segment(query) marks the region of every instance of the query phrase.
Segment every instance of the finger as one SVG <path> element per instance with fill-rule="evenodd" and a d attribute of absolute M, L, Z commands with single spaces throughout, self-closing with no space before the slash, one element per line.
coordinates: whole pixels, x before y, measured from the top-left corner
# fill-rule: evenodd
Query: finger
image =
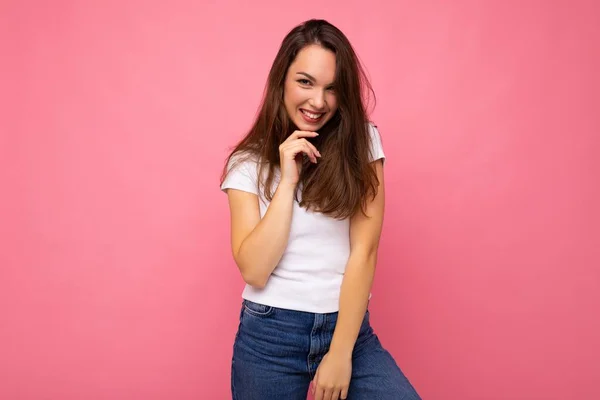
<path fill-rule="evenodd" d="M 285 147 L 282 151 L 284 157 L 287 158 L 292 159 L 296 158 L 299 153 L 305 153 L 312 161 L 316 162 L 316 156 L 313 152 L 308 145 L 302 142 L 295 142 Z"/>
<path fill-rule="evenodd" d="M 288 141 L 291 137 L 293 139 L 291 140 L 305 137 L 315 137 L 319 135 L 317 132 L 311 131 L 299 131 L 299 130 L 294 132 L 288 137 Z"/>
<path fill-rule="evenodd" d="M 315 154 L 318 157 L 322 157 L 321 153 L 318 150 L 312 143 L 308 143 L 308 144 L 311 149 Z"/>
<path fill-rule="evenodd" d="M 331 400 L 339 400 L 340 396 L 340 391 L 338 390 L 334 390 L 332 394 Z"/>
<path fill-rule="evenodd" d="M 287 149 L 290 153 L 290 157 L 294 157 L 295 158 L 299 153 L 303 153 L 307 155 L 311 160 L 312 162 L 316 163 L 317 161 L 317 156 L 307 143 L 301 142 L 296 142 Z"/>
<path fill-rule="evenodd" d="M 308 144 L 305 144 L 303 148 L 303 152 L 308 155 L 311 160 L 313 163 L 317 163 L 317 159 L 318 155 L 315 152 Z"/>
<path fill-rule="evenodd" d="M 311 153 L 316 157 L 321 157 L 321 154 L 313 144 L 309 142 L 305 139 L 300 139 L 287 144 L 283 145 L 281 149 L 280 150 L 284 152 L 293 150 L 294 148 L 297 152 L 299 148 L 299 146 L 306 146 L 310 149 L 310 153 Z"/>
<path fill-rule="evenodd" d="M 315 154 L 316 156 L 321 157 L 321 155 L 320 153 L 314 145 L 305 139 L 299 139 L 301 140 L 308 145 Z"/>
<path fill-rule="evenodd" d="M 315 400 L 324 400 L 324 393 L 322 389 L 320 389 L 317 385 L 315 396 Z"/>
<path fill-rule="evenodd" d="M 324 400 L 329 400 L 333 399 L 332 394 L 333 396 L 333 390 L 331 389 L 326 389 L 324 392 Z"/>
<path fill-rule="evenodd" d="M 318 157 L 320 157 L 320 154 L 313 145 L 306 141 L 301 141 L 303 152 L 305 152 L 316 164 L 317 158 Z"/>
<path fill-rule="evenodd" d="M 341 390 L 340 397 L 341 400 L 346 400 L 347 398 L 348 392 L 348 388 L 345 388 Z"/>

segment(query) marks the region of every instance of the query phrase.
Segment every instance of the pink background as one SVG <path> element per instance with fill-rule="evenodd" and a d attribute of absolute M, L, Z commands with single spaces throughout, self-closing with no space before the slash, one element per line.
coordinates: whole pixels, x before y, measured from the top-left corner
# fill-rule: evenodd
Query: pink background
<path fill-rule="evenodd" d="M 600 279 L 599 47 L 598 4 L 592 1 L 397 1 L 211 2 L 201 1 L 0 2 L 1 89 L 0 126 L 0 244 L 0 399 L 145 399 L 229 399 L 229 367 L 243 284 L 230 255 L 227 198 L 218 189 L 218 176 L 227 150 L 249 127 L 258 106 L 268 69 L 283 36 L 292 26 L 310 17 L 324 17 L 340 27 L 350 38 L 368 69 L 379 100 L 373 118 L 382 132 L 386 154 L 387 212 L 372 306 L 374 328 L 424 399 L 600 399 L 599 291 Z"/>

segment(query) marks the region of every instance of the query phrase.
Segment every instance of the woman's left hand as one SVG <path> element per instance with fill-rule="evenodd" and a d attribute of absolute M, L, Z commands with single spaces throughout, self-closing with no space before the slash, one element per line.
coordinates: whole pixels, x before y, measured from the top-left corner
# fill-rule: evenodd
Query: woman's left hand
<path fill-rule="evenodd" d="M 351 378 L 352 372 L 352 361 L 351 357 L 347 358 L 330 353 L 327 353 L 323 358 L 316 372 L 313 382 L 312 392 L 316 400 L 331 400 L 346 399 Z"/>

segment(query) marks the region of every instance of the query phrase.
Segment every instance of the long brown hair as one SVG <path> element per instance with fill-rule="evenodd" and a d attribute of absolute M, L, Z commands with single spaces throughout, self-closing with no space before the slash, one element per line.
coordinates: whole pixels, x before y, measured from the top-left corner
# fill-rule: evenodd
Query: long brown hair
<path fill-rule="evenodd" d="M 368 95 L 374 93 L 357 56 L 346 36 L 337 28 L 325 20 L 312 19 L 298 25 L 286 35 L 275 58 L 268 76 L 261 106 L 255 121 L 249 132 L 233 149 L 227 158 L 221 179 L 222 184 L 229 168 L 248 157 L 232 157 L 239 155 L 251 156 L 258 160 L 257 171 L 259 189 L 263 186 L 264 198 L 271 202 L 274 193 L 272 189 L 276 168 L 280 166 L 279 147 L 296 128 L 288 115 L 283 102 L 284 83 L 288 69 L 301 49 L 312 44 L 317 44 L 333 52 L 336 57 L 336 69 L 334 86 L 338 105 L 336 113 L 319 131 L 319 136 L 311 141 L 322 155 L 317 165 L 305 160 L 302 168 L 298 187 L 302 187 L 300 206 L 322 213 L 337 219 L 344 219 L 352 216 L 359 210 L 364 211 L 368 198 L 376 196 L 378 180 L 375 171 L 370 164 L 370 138 L 366 106 L 369 99 Z M 265 167 L 269 173 L 263 175 Z"/>

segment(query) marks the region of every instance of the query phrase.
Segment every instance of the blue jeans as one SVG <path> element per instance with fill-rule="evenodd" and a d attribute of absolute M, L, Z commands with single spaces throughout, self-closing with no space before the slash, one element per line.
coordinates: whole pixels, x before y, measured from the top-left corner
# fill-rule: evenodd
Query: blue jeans
<path fill-rule="evenodd" d="M 234 344 L 231 375 L 232 400 L 306 400 L 310 383 L 323 357 L 328 351 L 337 319 L 337 313 L 318 314 L 289 310 L 259 304 L 243 299 L 240 315 L 240 321 Z M 352 374 L 347 400 L 420 400 L 419 396 L 388 351 L 384 349 L 369 323 L 369 311 L 367 310 L 353 351 Z"/>

